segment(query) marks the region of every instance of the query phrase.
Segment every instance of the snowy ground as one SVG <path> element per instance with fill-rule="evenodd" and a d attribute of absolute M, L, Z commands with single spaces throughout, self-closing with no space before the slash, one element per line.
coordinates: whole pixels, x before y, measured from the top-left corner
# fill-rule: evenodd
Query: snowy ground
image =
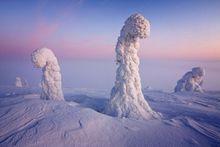
<path fill-rule="evenodd" d="M 86 146 L 93 147 L 125 147 L 158 146 L 176 147 L 196 146 L 202 147 L 215 146 L 220 146 L 220 92 L 207 92 L 203 94 L 195 93 L 167 93 L 160 91 L 144 91 L 145 96 L 153 110 L 159 112 L 164 116 L 159 120 L 140 121 L 128 119 L 119 119 L 101 113 L 109 97 L 109 91 L 102 90 L 80 89 L 65 88 L 64 91 L 66 102 L 39 100 L 39 89 L 35 88 L 27 89 L 7 87 L 0 87 L 0 146 L 71 146 L 82 147 Z"/>

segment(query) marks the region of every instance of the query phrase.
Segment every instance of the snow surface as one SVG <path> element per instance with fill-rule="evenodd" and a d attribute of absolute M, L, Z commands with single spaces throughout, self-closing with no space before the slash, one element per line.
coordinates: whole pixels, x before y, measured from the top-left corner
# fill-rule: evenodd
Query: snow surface
<path fill-rule="evenodd" d="M 62 101 L 44 100 L 40 99 L 40 89 L 36 88 L 24 88 L 6 87 L 2 86 L 0 89 L 0 146 L 51 146 L 72 146 L 83 147 L 87 146 L 92 147 L 133 147 L 154 146 L 181 147 L 196 146 L 200 147 L 219 146 L 220 142 L 220 92 L 214 92 L 194 93 L 188 92 L 166 93 L 161 91 L 145 90 L 143 93 L 153 110 L 160 113 L 164 116 L 160 119 L 155 119 L 146 121 L 133 119 L 112 117 L 102 113 L 108 101 L 109 91 L 104 90 L 86 89 L 80 89 L 64 88 L 64 92 L 66 101 Z"/>
<path fill-rule="evenodd" d="M 35 50 L 31 55 L 31 59 L 35 67 L 40 68 L 42 68 L 43 74 L 41 82 L 42 91 L 41 96 L 42 99 L 53 100 L 64 100 L 63 96 L 62 87 L 62 82 L 60 70 L 60 65 L 59 67 L 58 61 L 52 50 L 51 50 L 47 48 L 42 48 Z"/>
<path fill-rule="evenodd" d="M 116 73 L 116 79 L 115 84 L 111 91 L 111 95 L 110 100 L 104 112 L 113 116 L 140 119 L 146 119 L 146 120 L 159 117 L 150 107 L 144 97 L 142 92 L 141 81 L 139 73 L 139 58 L 137 54 L 139 47 L 139 39 L 145 38 L 149 36 L 150 30 L 150 23 L 140 14 L 133 14 L 126 20 L 118 38 L 118 41 L 115 49 L 116 55 L 116 62 L 118 66 Z"/>
<path fill-rule="evenodd" d="M 192 91 L 203 92 L 203 88 L 202 87 L 203 83 L 203 79 L 205 75 L 205 70 L 203 68 L 199 67 L 195 67 L 193 68 L 192 69 L 192 70 L 188 72 L 179 80 L 178 81 L 174 91 L 176 92 L 185 91 Z"/>

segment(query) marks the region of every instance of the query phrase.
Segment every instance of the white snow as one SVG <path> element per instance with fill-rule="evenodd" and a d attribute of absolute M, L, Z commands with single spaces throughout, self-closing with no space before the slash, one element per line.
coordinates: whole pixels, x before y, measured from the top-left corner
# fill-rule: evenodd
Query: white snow
<path fill-rule="evenodd" d="M 62 101 L 44 100 L 40 99 L 39 91 L 33 91 L 31 88 L 28 94 L 27 89 L 20 88 L 17 90 L 13 87 L 0 87 L 0 146 L 37 146 L 35 147 L 48 146 L 70 147 L 72 146 L 83 147 L 87 146 L 92 147 L 118 147 L 169 146 L 176 146 L 181 147 L 196 146 L 201 147 L 218 146 L 220 142 L 220 92 L 215 92 L 193 93 L 189 92 L 175 93 L 167 93 L 160 91 L 152 91 L 148 90 L 143 92 L 151 107 L 156 111 L 162 113 L 163 118 L 159 119 L 153 119 L 147 121 L 113 117 L 101 113 L 103 110 L 108 100 L 108 91 L 104 90 L 78 89 L 64 88 L 65 97 L 66 101 Z M 9 90 L 12 95 L 5 95 L 5 92 L 9 93 Z M 24 90 L 22 95 L 22 89 Z"/>
<path fill-rule="evenodd" d="M 23 87 L 22 82 L 20 77 L 16 77 L 15 82 L 15 87 Z"/>
<path fill-rule="evenodd" d="M 28 83 L 27 80 L 24 79 L 20 77 L 16 77 L 15 80 L 15 87 L 28 87 Z"/>
<path fill-rule="evenodd" d="M 203 92 L 202 83 L 203 85 L 203 78 L 205 74 L 205 72 L 203 68 L 199 67 L 195 67 L 191 69 L 193 70 L 188 72 L 177 82 L 177 84 L 175 88 L 175 92 L 186 91 L 192 91 Z"/>
<path fill-rule="evenodd" d="M 61 76 L 60 69 L 57 58 L 51 50 L 47 48 L 42 48 L 34 51 L 31 55 L 31 59 L 35 67 L 40 68 L 42 68 L 43 74 L 41 84 L 42 90 L 41 97 L 42 99 L 53 100 L 64 100 L 63 95 L 61 82 L 62 82 Z"/>
<path fill-rule="evenodd" d="M 126 20 L 118 38 L 118 41 L 115 49 L 116 55 L 116 60 L 118 67 L 116 73 L 116 77 L 115 86 L 112 88 L 111 93 L 110 101 L 105 110 L 105 113 L 115 116 L 123 118 L 124 117 L 128 118 L 143 119 L 150 119 L 154 117 L 159 117 L 150 107 L 144 97 L 141 90 L 141 81 L 139 73 L 139 58 L 137 54 L 139 47 L 139 40 L 147 37 L 150 33 L 150 24 L 148 20 L 144 18 L 141 14 L 133 14 Z"/>

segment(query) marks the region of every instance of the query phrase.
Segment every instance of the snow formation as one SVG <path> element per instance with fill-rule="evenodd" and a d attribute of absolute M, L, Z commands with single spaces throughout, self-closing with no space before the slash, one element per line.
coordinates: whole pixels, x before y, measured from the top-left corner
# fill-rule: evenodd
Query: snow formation
<path fill-rule="evenodd" d="M 27 80 L 24 79 L 20 77 L 16 77 L 15 82 L 15 87 L 21 88 L 22 87 L 28 87 L 28 83 Z"/>
<path fill-rule="evenodd" d="M 22 87 L 21 77 L 20 79 L 20 77 L 16 77 L 15 82 L 15 86 L 18 87 Z"/>
<path fill-rule="evenodd" d="M 139 72 L 139 58 L 137 54 L 139 47 L 139 39 L 143 39 L 148 37 L 150 33 L 150 25 L 149 21 L 144 18 L 141 14 L 133 14 L 126 20 L 118 38 L 118 41 L 115 49 L 116 53 L 116 62 L 118 66 L 116 73 L 116 77 L 115 86 L 112 88 L 110 100 L 105 110 L 105 113 L 122 118 L 122 117 L 140 119 L 149 119 L 158 116 L 150 107 L 147 102 L 144 98 L 142 91 Z"/>
<path fill-rule="evenodd" d="M 203 78 L 205 74 L 205 72 L 203 68 L 199 67 L 193 67 L 191 71 L 187 72 L 177 83 L 176 87 L 175 88 L 175 92 L 185 91 L 189 91 L 194 92 L 194 91 L 199 92 L 203 92 L 203 87 L 202 89 L 203 82 Z"/>
<path fill-rule="evenodd" d="M 61 83 L 61 77 L 60 68 L 56 57 L 52 51 L 50 49 L 46 48 L 36 49 L 31 55 L 31 58 L 33 63 L 35 67 L 40 68 L 42 68 L 43 74 L 41 82 L 42 90 L 41 97 L 42 99 L 51 100 L 64 100 Z"/>

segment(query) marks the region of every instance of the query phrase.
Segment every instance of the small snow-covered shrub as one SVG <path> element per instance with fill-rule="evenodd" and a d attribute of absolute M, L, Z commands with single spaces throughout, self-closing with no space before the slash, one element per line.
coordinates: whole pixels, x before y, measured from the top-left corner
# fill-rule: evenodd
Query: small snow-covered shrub
<path fill-rule="evenodd" d="M 116 77 L 115 86 L 112 88 L 110 100 L 105 110 L 105 113 L 115 116 L 119 117 L 123 117 L 139 119 L 149 119 L 158 116 L 150 107 L 144 97 L 141 89 L 141 85 L 139 71 L 139 58 L 137 54 L 139 47 L 139 39 L 143 39 L 148 37 L 150 33 L 150 24 L 148 20 L 144 18 L 141 14 L 133 14 L 126 20 L 124 25 L 121 30 L 115 50 L 116 54 L 116 63 L 118 66 L 116 73 Z"/>
<path fill-rule="evenodd" d="M 31 55 L 31 59 L 35 67 L 40 68 L 42 68 L 43 74 L 41 82 L 42 91 L 41 96 L 42 99 L 51 100 L 64 100 L 62 89 L 61 77 L 60 68 L 56 57 L 52 51 L 50 49 L 46 48 L 42 48 L 34 51 Z"/>
<path fill-rule="evenodd" d="M 27 80 L 24 79 L 20 77 L 16 77 L 15 82 L 15 87 L 21 88 L 22 87 L 28 87 L 28 83 Z"/>
<path fill-rule="evenodd" d="M 16 77 L 15 82 L 15 87 L 19 87 L 19 88 L 23 87 L 22 82 L 20 77 Z"/>
<path fill-rule="evenodd" d="M 185 91 L 189 91 L 193 92 L 194 91 L 199 92 L 203 92 L 202 86 L 203 82 L 203 78 L 205 74 L 205 72 L 203 68 L 199 67 L 195 67 L 193 68 L 192 69 L 192 70 L 188 72 L 179 80 L 178 81 L 174 91 L 176 92 Z"/>

